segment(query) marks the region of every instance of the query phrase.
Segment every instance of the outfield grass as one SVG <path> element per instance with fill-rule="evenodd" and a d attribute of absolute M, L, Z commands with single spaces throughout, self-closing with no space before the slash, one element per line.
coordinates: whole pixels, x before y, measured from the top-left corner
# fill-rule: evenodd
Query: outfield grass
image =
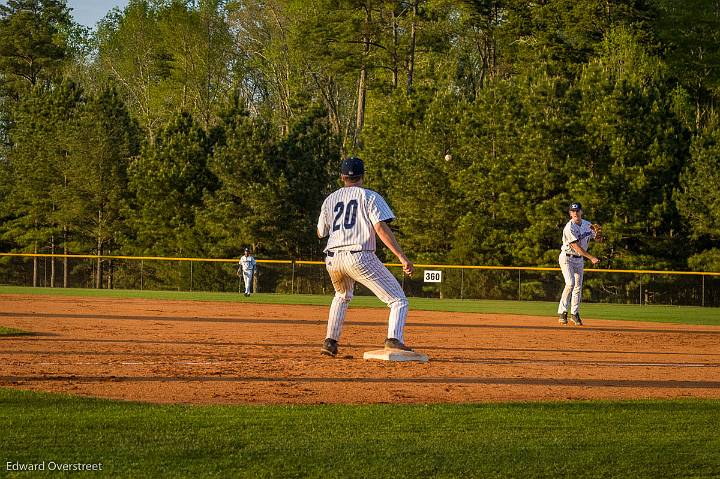
<path fill-rule="evenodd" d="M 3 327 L 5 326 L 0 326 L 0 336 L 11 336 L 26 335 L 31 334 L 31 333 L 13 328 Z"/>
<path fill-rule="evenodd" d="M 150 405 L 26 392 L 0 388 L 0 471 L 5 472 L 7 462 L 103 463 L 103 477 L 524 477 L 717 477 L 720 473 L 720 400 L 528 403 L 412 406 L 386 405 L 362 406 L 213 406 Z"/>
<path fill-rule="evenodd" d="M 236 293 L 160 291 L 114 290 L 32 288 L 24 287 L 0 286 L 0 294 L 33 294 L 71 296 L 128 298 L 140 298 L 162 300 L 181 300 L 243 302 L 274 304 L 293 304 L 329 306 L 332 297 L 320 295 L 256 294 L 248 298 Z M 582 307 L 583 317 L 587 319 L 603 319 L 637 321 L 647 321 L 705 325 L 720 325 L 720 308 L 711 308 L 680 306 L 638 305 L 629 305 L 594 303 L 584 303 Z M 435 298 L 410 298 L 411 309 L 437 311 L 512 314 L 543 316 L 556 316 L 557 303 L 553 302 L 473 300 L 439 299 Z M 352 304 L 357 307 L 385 307 L 375 296 L 355 296 Z"/>

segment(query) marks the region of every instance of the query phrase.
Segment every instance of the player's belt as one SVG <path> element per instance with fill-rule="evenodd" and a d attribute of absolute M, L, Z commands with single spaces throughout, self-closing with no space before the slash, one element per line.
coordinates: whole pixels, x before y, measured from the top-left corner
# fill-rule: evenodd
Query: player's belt
<path fill-rule="evenodd" d="M 582 258 L 582 256 L 570 254 L 568 253 L 566 253 L 566 256 L 569 257 L 578 258 Z"/>
<path fill-rule="evenodd" d="M 329 257 L 334 257 L 336 252 L 330 251 L 329 251 L 325 254 Z M 359 251 L 345 251 L 353 254 L 362 252 L 362 250 L 357 250 Z M 339 252 L 343 252 L 341 251 L 336 251 Z"/>

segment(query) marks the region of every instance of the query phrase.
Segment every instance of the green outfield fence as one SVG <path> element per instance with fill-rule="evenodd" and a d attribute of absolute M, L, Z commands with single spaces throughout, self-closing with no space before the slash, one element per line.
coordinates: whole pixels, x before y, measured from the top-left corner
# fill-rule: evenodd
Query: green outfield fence
<path fill-rule="evenodd" d="M 192 291 L 239 292 L 242 280 L 236 275 L 238 259 L 180 258 L 12 253 L 0 253 L 0 285 L 52 287 Z M 478 266 L 418 264 L 412 279 L 403 275 L 399 264 L 389 263 L 388 267 L 401 283 L 408 296 L 466 299 L 523 300 L 556 301 L 563 286 L 563 281 L 559 268 L 527 267 Z M 720 306 L 720 272 L 702 272 L 600 269 L 586 268 L 583 295 L 583 301 L 631 304 L 662 304 L 667 305 Z M 257 273 L 254 279 L 254 291 L 263 293 L 332 294 L 333 290 L 323 262 L 257 259 Z M 442 271 L 442 283 L 424 283 L 424 270 Z M 370 291 L 357 284 L 355 295 L 371 295 Z"/>

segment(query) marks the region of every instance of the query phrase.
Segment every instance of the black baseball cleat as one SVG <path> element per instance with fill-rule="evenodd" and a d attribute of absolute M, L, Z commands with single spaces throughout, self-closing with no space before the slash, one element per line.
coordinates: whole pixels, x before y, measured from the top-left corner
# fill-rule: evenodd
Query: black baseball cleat
<path fill-rule="evenodd" d="M 568 313 L 566 312 L 559 314 L 559 323 L 562 325 L 567 325 L 568 323 Z"/>
<path fill-rule="evenodd" d="M 387 338 L 384 342 L 385 349 L 394 349 L 406 351 L 412 351 L 412 349 L 397 339 L 393 338 Z"/>
<path fill-rule="evenodd" d="M 321 354 L 333 357 L 335 357 L 337 353 L 338 349 L 337 341 L 331 338 L 326 338 L 323 342 L 321 349 Z"/>
<path fill-rule="evenodd" d="M 574 325 L 578 326 L 582 326 L 583 324 L 579 314 L 571 314 L 571 318 L 570 318 Z"/>

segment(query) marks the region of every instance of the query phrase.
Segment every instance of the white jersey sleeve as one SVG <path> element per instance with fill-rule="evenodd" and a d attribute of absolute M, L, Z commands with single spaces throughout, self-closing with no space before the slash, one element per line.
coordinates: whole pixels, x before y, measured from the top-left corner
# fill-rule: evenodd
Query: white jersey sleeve
<path fill-rule="evenodd" d="M 374 225 L 382 221 L 389 221 L 394 219 L 394 214 L 382 196 L 372 191 L 367 190 L 368 215 L 371 222 Z"/>
<path fill-rule="evenodd" d="M 330 224 L 328 220 L 327 209 L 326 205 L 331 197 L 327 197 L 323 203 L 320 213 L 317 225 L 317 230 L 320 237 L 326 237 L 329 233 L 329 226 Z"/>
<path fill-rule="evenodd" d="M 594 238 L 593 230 L 590 228 L 591 224 L 588 220 L 582 220 L 579 225 L 571 220 L 564 226 L 562 239 L 563 243 L 561 250 L 565 253 L 577 255 L 577 252 L 569 245 L 572 243 L 577 243 L 583 250 L 587 251 L 590 238 Z"/>

